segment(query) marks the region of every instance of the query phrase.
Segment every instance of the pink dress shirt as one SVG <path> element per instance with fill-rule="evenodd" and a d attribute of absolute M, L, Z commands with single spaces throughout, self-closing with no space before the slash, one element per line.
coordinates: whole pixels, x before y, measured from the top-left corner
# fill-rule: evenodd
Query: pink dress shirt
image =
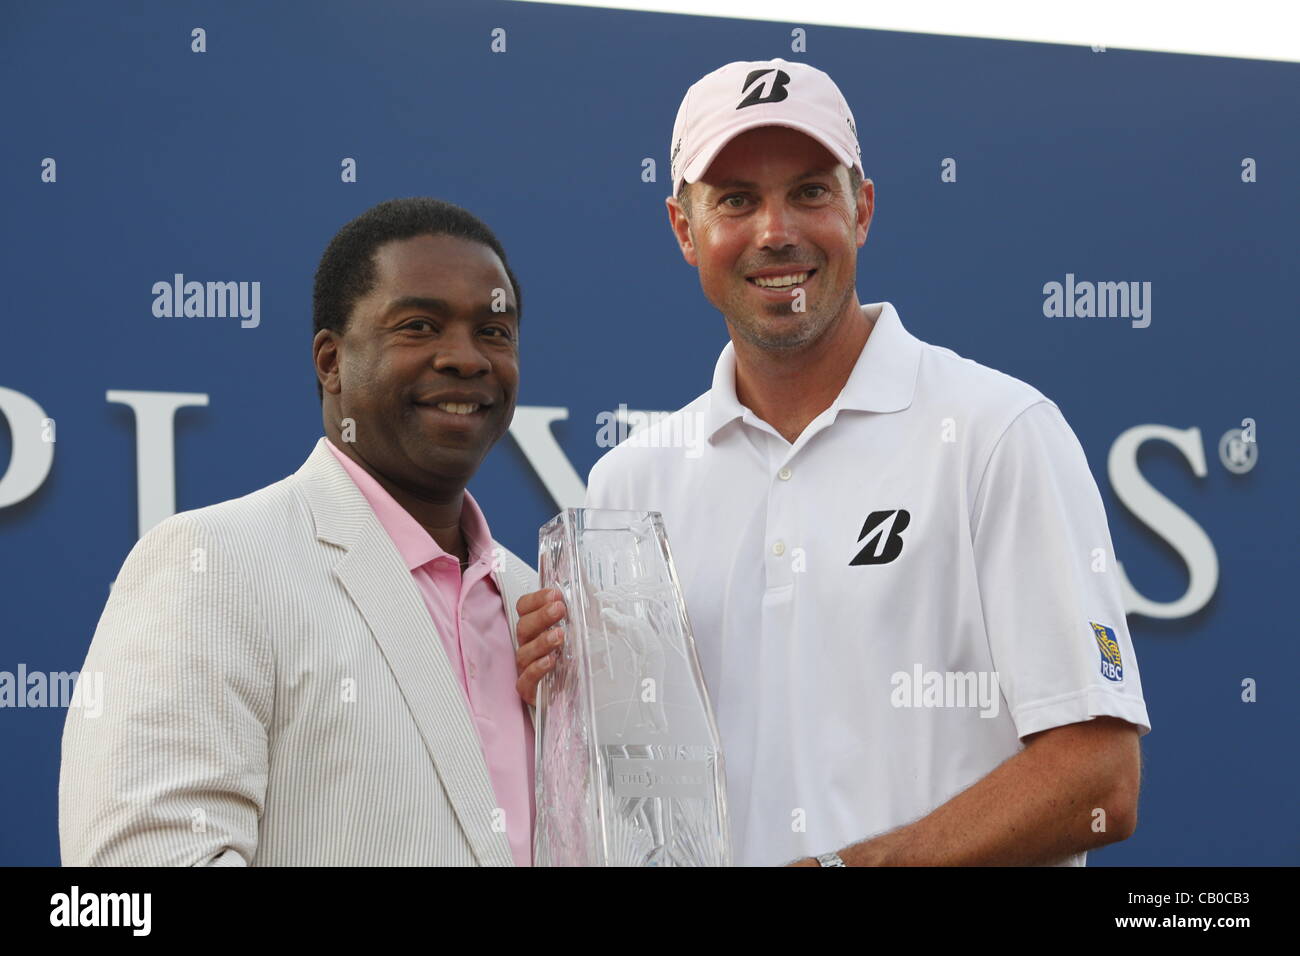
<path fill-rule="evenodd" d="M 464 693 L 464 699 L 478 735 L 499 808 L 505 810 L 506 833 L 516 865 L 531 866 L 531 837 L 534 818 L 534 732 L 529 714 L 515 688 L 516 676 L 513 644 L 501 595 L 492 577 L 493 543 L 485 517 L 467 489 L 464 494 L 460 526 L 468 544 L 470 563 L 462 575 L 458 558 L 444 551 L 428 532 L 368 473 L 327 440 L 329 447 L 369 503 L 408 567 L 427 608 L 452 670 Z"/>

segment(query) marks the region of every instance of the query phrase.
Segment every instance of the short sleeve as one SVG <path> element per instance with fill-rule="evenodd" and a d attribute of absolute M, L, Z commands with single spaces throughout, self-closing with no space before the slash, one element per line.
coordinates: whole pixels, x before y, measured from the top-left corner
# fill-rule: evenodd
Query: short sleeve
<path fill-rule="evenodd" d="M 1118 717 L 1137 726 L 1141 736 L 1150 731 L 1138 668 L 1123 609 L 1112 544 L 1101 498 L 1078 440 L 1055 405 L 1043 399 L 1027 408 L 1006 428 L 992 450 L 972 504 L 971 529 L 979 593 L 994 666 L 1019 737 L 1100 716 Z"/>

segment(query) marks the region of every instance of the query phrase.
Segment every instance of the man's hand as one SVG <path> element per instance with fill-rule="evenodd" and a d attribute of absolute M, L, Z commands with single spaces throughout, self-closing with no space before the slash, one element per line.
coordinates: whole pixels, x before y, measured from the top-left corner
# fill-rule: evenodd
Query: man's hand
<path fill-rule="evenodd" d="M 560 593 L 553 589 L 544 589 L 524 595 L 516 602 L 519 619 L 517 630 L 518 649 L 516 653 L 517 680 L 516 687 L 521 698 L 531 706 L 535 706 L 536 690 L 540 681 L 553 667 L 564 636 L 562 627 L 553 626 L 565 616 L 566 610 Z"/>

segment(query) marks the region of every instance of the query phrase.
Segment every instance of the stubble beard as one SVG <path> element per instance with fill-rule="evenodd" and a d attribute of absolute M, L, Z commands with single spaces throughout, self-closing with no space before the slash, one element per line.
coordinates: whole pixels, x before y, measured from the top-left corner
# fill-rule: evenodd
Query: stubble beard
<path fill-rule="evenodd" d="M 782 306 L 782 312 L 774 319 L 760 307 L 756 310 L 746 303 L 739 305 L 725 313 L 729 325 L 749 344 L 764 351 L 781 354 L 797 351 L 818 340 L 834 322 L 852 293 L 851 285 L 836 301 L 826 303 L 824 308 L 814 307 L 805 312 L 794 312 L 792 307 Z"/>

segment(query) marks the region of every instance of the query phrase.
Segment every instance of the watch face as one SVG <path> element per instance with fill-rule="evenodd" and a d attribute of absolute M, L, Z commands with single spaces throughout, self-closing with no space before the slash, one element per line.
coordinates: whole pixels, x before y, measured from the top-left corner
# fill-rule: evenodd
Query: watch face
<path fill-rule="evenodd" d="M 817 858 L 821 866 L 825 867 L 830 866 L 845 866 L 842 860 L 835 851 L 818 856 Z"/>

